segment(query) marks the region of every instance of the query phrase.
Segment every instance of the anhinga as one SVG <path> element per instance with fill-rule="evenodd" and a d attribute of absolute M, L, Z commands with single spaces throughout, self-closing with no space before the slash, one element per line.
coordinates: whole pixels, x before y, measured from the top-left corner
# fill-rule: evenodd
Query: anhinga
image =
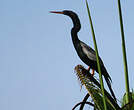
<path fill-rule="evenodd" d="M 51 13 L 62 14 L 69 16 L 72 19 L 73 23 L 73 28 L 71 30 L 72 41 L 76 51 L 81 60 L 90 67 L 93 71 L 93 74 L 95 69 L 97 73 L 98 71 L 97 64 L 96 55 L 95 51 L 90 47 L 86 44 L 84 42 L 80 41 L 77 35 L 77 34 L 79 31 L 81 27 L 80 21 L 77 15 L 77 14 L 72 11 L 66 10 L 59 12 L 55 11 L 51 11 Z M 104 77 L 106 81 L 110 91 L 114 99 L 116 100 L 116 98 L 112 89 L 111 84 L 111 80 L 112 82 L 111 78 L 108 73 L 100 57 L 99 57 L 101 69 L 101 72 Z"/>

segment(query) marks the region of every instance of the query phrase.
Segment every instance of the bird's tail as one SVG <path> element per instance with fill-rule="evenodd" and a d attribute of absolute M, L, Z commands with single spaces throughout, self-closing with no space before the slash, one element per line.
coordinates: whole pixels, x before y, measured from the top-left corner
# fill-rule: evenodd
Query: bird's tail
<path fill-rule="evenodd" d="M 112 96 L 113 96 L 113 97 L 116 102 L 116 98 L 114 93 L 112 89 L 111 82 L 112 82 L 111 78 L 107 73 L 107 76 L 104 76 L 105 79 L 108 87 L 110 91 Z"/>

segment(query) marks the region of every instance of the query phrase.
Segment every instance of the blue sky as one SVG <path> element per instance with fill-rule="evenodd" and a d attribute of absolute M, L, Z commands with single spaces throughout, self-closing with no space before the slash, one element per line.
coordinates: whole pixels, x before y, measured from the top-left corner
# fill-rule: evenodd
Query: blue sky
<path fill-rule="evenodd" d="M 83 64 L 87 69 L 87 66 L 80 60 L 75 51 L 73 47 L 71 39 L 70 32 L 72 26 L 72 22 L 67 16 L 52 14 L 48 11 L 59 10 L 57 11 L 66 9 L 75 11 L 79 16 L 82 26 L 81 30 L 79 33 L 79 38 L 86 43 L 93 47 L 93 43 L 91 33 L 85 2 L 81 0 L 65 0 L 67 1 L 59 0 L 1 0 L 0 3 L 0 51 L 1 52 L 0 57 L 0 110 L 38 110 L 70 110 L 78 102 L 82 100 L 86 93 L 86 90 L 83 88 L 80 92 L 80 87 L 74 71 L 74 67 L 78 64 Z M 88 0 L 91 11 L 100 56 L 101 56 L 108 71 L 111 76 L 113 81 L 112 85 L 118 99 L 120 100 L 123 95 L 125 91 L 125 87 L 124 74 L 121 44 L 121 40 L 119 22 L 118 12 L 117 5 L 117 0 L 110 0 L 112 1 L 104 0 L 102 1 Z M 134 60 L 133 43 L 134 39 L 133 22 L 134 17 L 133 13 L 134 7 L 133 8 L 134 1 L 122 1 L 122 6 L 126 41 L 128 64 L 130 84 L 130 89 L 134 88 L 133 82 L 134 84 L 133 67 Z"/>

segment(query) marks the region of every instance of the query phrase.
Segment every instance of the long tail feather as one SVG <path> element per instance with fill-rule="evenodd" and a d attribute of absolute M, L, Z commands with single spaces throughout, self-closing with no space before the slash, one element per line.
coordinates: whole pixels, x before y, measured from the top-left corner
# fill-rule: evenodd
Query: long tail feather
<path fill-rule="evenodd" d="M 111 86 L 111 78 L 106 76 L 104 76 L 105 79 L 107 84 L 112 96 L 113 96 L 113 97 L 116 102 L 116 98 Z"/>

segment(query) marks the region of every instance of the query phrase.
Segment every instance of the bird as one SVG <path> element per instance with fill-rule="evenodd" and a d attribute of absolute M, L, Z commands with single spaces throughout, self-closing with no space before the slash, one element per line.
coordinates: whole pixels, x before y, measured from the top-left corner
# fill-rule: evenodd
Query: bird
<path fill-rule="evenodd" d="M 67 16 L 70 17 L 73 23 L 73 26 L 71 30 L 71 36 L 74 47 L 77 53 L 77 54 L 82 61 L 87 65 L 89 66 L 88 70 L 90 70 L 90 67 L 93 71 L 92 74 L 94 74 L 94 70 L 98 73 L 97 61 L 96 54 L 95 50 L 93 49 L 88 45 L 81 41 L 78 37 L 78 32 L 79 32 L 81 28 L 81 24 L 78 16 L 75 12 L 68 10 L 65 10 L 61 11 L 50 11 L 50 13 L 62 14 Z M 103 62 L 99 56 L 100 68 L 101 66 L 101 72 L 105 79 L 111 93 L 115 101 L 116 101 L 116 98 L 111 86 L 111 84 L 112 80 L 105 67 Z"/>

